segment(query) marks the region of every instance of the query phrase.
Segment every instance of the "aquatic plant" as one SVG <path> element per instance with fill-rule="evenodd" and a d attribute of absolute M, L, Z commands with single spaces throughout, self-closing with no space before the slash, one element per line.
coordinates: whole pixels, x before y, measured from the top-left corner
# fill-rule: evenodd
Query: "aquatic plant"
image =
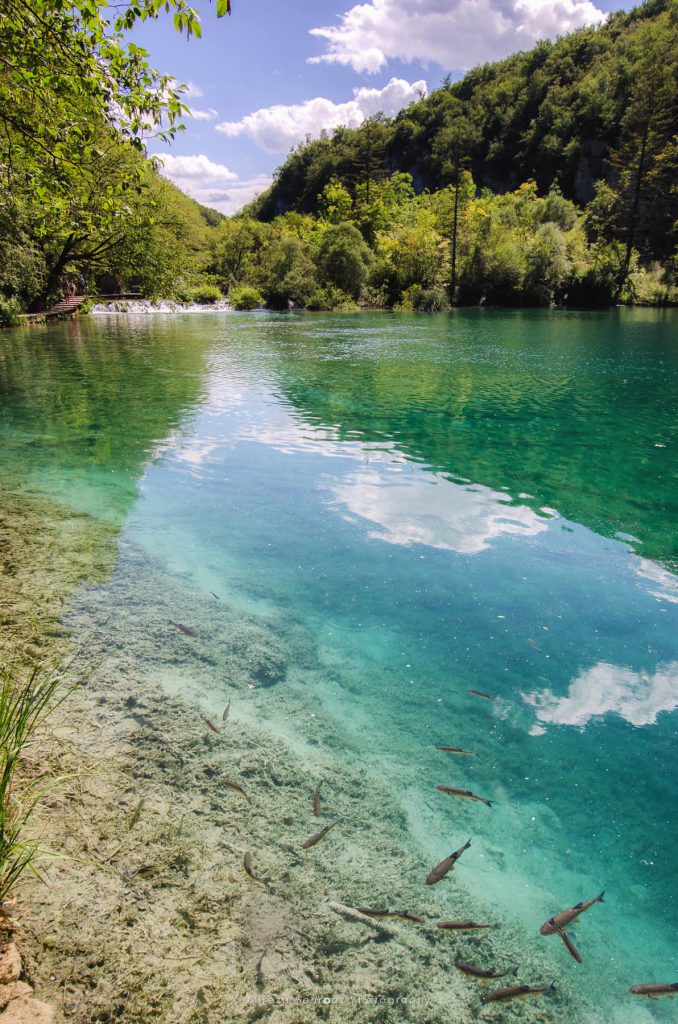
<path fill-rule="evenodd" d="M 26 826 L 39 800 L 53 784 L 33 779 L 21 770 L 22 756 L 34 740 L 37 728 L 68 694 L 70 688 L 64 687 L 64 673 L 42 664 L 26 668 L 8 661 L 0 664 L 0 903 L 5 900 L 16 882 L 27 868 L 36 872 L 35 863 L 40 853 L 39 842 L 25 836 Z"/>

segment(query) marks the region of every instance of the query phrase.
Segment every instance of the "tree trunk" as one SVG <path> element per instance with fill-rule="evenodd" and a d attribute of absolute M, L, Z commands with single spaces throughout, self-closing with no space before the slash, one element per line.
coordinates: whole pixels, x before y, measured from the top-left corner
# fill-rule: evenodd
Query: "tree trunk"
<path fill-rule="evenodd" d="M 454 210 L 453 215 L 452 249 L 451 284 L 451 303 L 456 306 L 457 292 L 457 244 L 458 222 L 458 213 L 459 191 L 460 184 L 459 177 L 459 164 L 457 164 L 455 178 Z"/>
<path fill-rule="evenodd" d="M 650 125 L 649 116 L 644 127 L 632 200 L 623 269 L 623 275 L 619 283 L 615 300 L 618 301 L 625 283 L 628 278 L 629 274 L 638 218 L 638 214 L 642 183 L 645 169 L 645 163 Z"/>
<path fill-rule="evenodd" d="M 49 297 L 55 289 L 59 279 L 62 275 L 69 258 L 74 242 L 75 237 L 72 233 L 67 239 L 63 246 L 59 256 L 49 271 L 45 287 L 34 304 L 39 304 L 43 309 Z"/>

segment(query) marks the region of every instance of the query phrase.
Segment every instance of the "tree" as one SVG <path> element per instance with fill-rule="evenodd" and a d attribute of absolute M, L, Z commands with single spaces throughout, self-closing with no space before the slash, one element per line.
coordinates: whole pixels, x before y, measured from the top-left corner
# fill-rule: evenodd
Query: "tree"
<path fill-rule="evenodd" d="M 355 226 L 349 223 L 343 223 L 329 228 L 323 236 L 318 255 L 318 268 L 321 280 L 334 285 L 355 299 L 359 298 L 366 284 L 374 258 L 361 233 Z"/>
<path fill-rule="evenodd" d="M 266 234 L 265 226 L 251 218 L 243 216 L 224 220 L 218 227 L 212 242 L 210 268 L 217 277 L 222 288 L 227 291 L 235 285 L 246 280 L 251 272 L 256 255 L 264 242 Z"/>
<path fill-rule="evenodd" d="M 457 299 L 457 253 L 459 201 L 463 170 L 470 162 L 472 148 L 478 139 L 478 130 L 475 124 L 470 120 L 462 103 L 457 100 L 437 138 L 432 155 L 440 165 L 443 176 L 449 180 L 454 190 L 453 212 L 451 238 L 451 269 L 450 292 L 451 300 L 454 304 Z"/>
<path fill-rule="evenodd" d="M 526 265 L 525 286 L 527 293 L 535 295 L 545 304 L 549 304 L 561 295 L 569 278 L 572 268 L 568 255 L 565 237 L 559 227 L 554 223 L 548 222 L 539 227 L 526 255 Z"/>
<path fill-rule="evenodd" d="M 284 233 L 273 239 L 263 253 L 256 275 L 256 281 L 267 303 L 272 307 L 278 309 L 288 309 L 290 302 L 305 305 L 315 290 L 316 284 L 315 265 L 311 255 L 310 246 L 297 236 L 289 233 Z"/>
<path fill-rule="evenodd" d="M 638 248 L 645 257 L 652 255 L 653 247 L 651 240 L 663 236 L 667 243 L 661 255 L 666 259 L 672 253 L 675 236 L 675 223 L 678 216 L 678 197 L 676 193 L 676 160 L 670 156 L 675 148 L 675 134 L 678 121 L 678 51 L 675 28 L 671 32 L 662 21 L 646 26 L 638 42 L 643 52 L 634 69 L 634 78 L 629 102 L 621 122 L 620 142 L 610 156 L 618 199 L 615 210 L 617 230 L 625 245 L 624 260 L 617 286 L 617 298 L 629 276 L 634 249 Z"/>
<path fill-rule="evenodd" d="M 41 251 L 47 264 L 41 289 L 43 301 L 52 291 L 67 266 L 93 266 L 122 239 L 125 219 L 133 214 L 135 196 L 146 187 L 148 168 L 143 145 L 153 135 L 169 141 L 180 127 L 179 118 L 188 109 L 181 101 L 182 87 L 150 66 L 147 53 L 126 37 L 135 22 L 157 17 L 163 11 L 172 11 L 176 30 L 200 36 L 200 20 L 185 0 L 138 0 L 120 5 L 111 19 L 106 0 L 3 0 L 0 22 L 0 209 L 25 223 L 31 245 Z M 216 0 L 219 17 L 230 10 L 229 0 Z"/>

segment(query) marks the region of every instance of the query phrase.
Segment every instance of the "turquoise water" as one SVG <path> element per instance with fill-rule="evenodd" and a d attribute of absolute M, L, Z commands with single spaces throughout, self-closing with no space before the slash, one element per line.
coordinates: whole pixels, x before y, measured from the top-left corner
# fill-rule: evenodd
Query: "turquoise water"
<path fill-rule="evenodd" d="M 676 313 L 651 311 L 596 313 L 470 311 L 438 316 L 233 314 L 130 321 L 109 319 L 0 336 L 0 423 L 3 479 L 118 524 L 122 551 L 141 552 L 186 591 L 177 619 L 191 621 L 191 594 L 215 592 L 224 601 L 303 631 L 315 650 L 315 671 L 292 656 L 285 679 L 267 692 L 275 725 L 275 690 L 309 691 L 341 729 L 342 756 L 390 781 L 406 809 L 413 842 L 422 852 L 423 872 L 472 835 L 462 881 L 501 918 L 511 919 L 552 950 L 554 975 L 576 980 L 581 990 L 581 1020 L 627 1024 L 675 1018 L 672 1002 L 643 1003 L 626 994 L 629 984 L 677 980 L 676 814 L 678 674 L 677 471 L 678 350 Z M 573 934 L 585 964 L 575 965 L 556 938 L 542 939 L 538 927 L 553 913 L 604 890 L 606 902 L 591 909 Z M 473 790 L 496 804 L 459 803 L 435 791 L 440 783 Z M 436 743 L 475 750 L 473 760 L 437 753 Z M 474 688 L 498 698 L 495 705 L 467 693 Z M 75 605 L 86 616 L 86 590 Z"/>

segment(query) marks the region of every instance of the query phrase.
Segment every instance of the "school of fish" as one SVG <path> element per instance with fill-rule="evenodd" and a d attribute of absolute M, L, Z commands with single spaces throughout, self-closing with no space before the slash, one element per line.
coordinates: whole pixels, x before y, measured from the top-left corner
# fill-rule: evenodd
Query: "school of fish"
<path fill-rule="evenodd" d="M 565 930 L 575 924 L 579 917 L 597 903 L 604 903 L 604 891 L 593 898 L 579 902 L 553 915 L 539 928 L 542 936 L 557 934 L 574 960 L 580 964 L 584 961 Z M 533 986 L 522 984 L 495 989 L 482 995 L 481 1002 L 485 1004 L 500 1003 L 551 993 L 556 990 L 555 981 L 549 985 Z M 425 880 L 427 887 L 437 884 L 451 872 L 461 857 L 473 844 L 469 838 L 463 845 L 451 853 L 430 870 Z M 426 918 L 406 910 L 360 906 L 355 911 L 369 918 L 392 918 L 421 925 L 427 924 Z M 664 995 L 672 1000 L 678 993 L 678 983 L 651 983 L 632 985 L 629 989 L 630 994 L 656 1000 Z M 454 967 L 469 977 L 481 980 L 499 979 L 509 974 L 517 974 L 518 968 L 498 971 L 456 959 Z M 500 928 L 498 923 L 480 923 L 470 920 L 445 920 L 434 922 L 436 928 L 445 931 L 478 931 Z M 491 808 L 493 801 L 461 788 L 440 784 L 435 788 L 446 795 L 482 803 Z M 337 820 L 325 826 L 301 843 L 301 850 L 309 850 L 321 841 L 333 829 L 341 823 Z M 243 864 L 246 875 L 254 882 L 265 884 L 254 872 L 251 851 L 246 851 Z M 448 745 L 436 745 L 438 752 L 475 757 L 474 752 Z M 195 628 L 170 620 L 170 624 L 187 637 L 198 638 L 200 634 Z M 314 817 L 321 817 L 321 796 L 319 785 L 314 791 L 311 804 Z M 238 782 L 223 778 L 221 783 L 243 796 L 249 803 L 250 797 Z M 497 698 L 472 688 L 468 693 L 495 704 L 499 703 Z M 220 735 L 222 730 L 210 718 L 203 716 L 202 720 L 213 733 Z M 222 723 L 226 723 L 230 715 L 230 700 L 222 715 Z M 531 639 L 531 645 L 538 647 Z"/>

